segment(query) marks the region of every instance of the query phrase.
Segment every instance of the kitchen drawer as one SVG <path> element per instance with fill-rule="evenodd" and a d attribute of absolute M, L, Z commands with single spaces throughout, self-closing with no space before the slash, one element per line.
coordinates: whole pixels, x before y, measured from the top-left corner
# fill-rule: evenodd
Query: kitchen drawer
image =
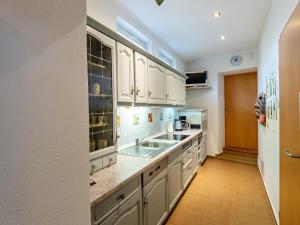
<path fill-rule="evenodd" d="M 190 148 L 186 151 L 183 153 L 183 161 L 184 167 L 188 162 L 189 164 L 189 162 L 192 158 L 192 152 L 193 148 L 192 147 Z"/>
<path fill-rule="evenodd" d="M 192 162 L 191 160 L 189 164 L 188 164 L 183 172 L 183 189 L 185 189 L 187 187 L 191 180 L 193 176 Z"/>
<path fill-rule="evenodd" d="M 121 205 L 129 199 L 137 190 L 141 188 L 141 178 L 140 176 L 135 179 L 131 181 L 126 185 L 115 192 L 103 201 L 99 203 L 95 206 L 92 209 L 92 224 L 96 224 L 100 222 L 108 216 L 115 208 L 120 206 Z"/>
<path fill-rule="evenodd" d="M 166 157 L 159 162 L 154 165 L 143 173 L 143 187 L 147 185 L 149 183 L 159 174 L 165 169 L 168 167 L 168 157 Z"/>

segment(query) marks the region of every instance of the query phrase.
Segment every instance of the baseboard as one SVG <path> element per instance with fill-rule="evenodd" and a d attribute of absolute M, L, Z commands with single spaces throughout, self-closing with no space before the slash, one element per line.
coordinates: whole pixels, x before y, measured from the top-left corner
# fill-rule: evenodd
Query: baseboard
<path fill-rule="evenodd" d="M 275 210 L 275 208 L 270 198 L 267 190 L 266 185 L 264 181 L 260 167 L 258 165 L 258 168 L 260 175 L 261 180 L 263 184 L 265 194 L 268 200 L 268 202 L 270 206 L 273 218 L 276 224 L 279 225 L 280 223 L 279 218 L 279 214 L 278 216 Z"/>

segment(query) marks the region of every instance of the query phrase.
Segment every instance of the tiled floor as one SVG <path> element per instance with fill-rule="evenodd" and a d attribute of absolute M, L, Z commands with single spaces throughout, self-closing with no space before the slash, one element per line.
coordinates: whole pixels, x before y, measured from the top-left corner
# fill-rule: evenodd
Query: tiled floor
<path fill-rule="evenodd" d="M 203 167 L 200 168 L 197 175 L 173 212 L 166 224 L 169 225 L 275 225 L 268 202 L 264 192 L 263 185 L 257 167 L 215 159 L 208 159 Z"/>

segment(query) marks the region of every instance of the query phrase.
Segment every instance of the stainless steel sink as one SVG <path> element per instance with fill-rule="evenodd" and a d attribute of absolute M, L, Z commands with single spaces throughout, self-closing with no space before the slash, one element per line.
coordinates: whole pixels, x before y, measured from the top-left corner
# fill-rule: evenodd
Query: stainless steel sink
<path fill-rule="evenodd" d="M 155 148 L 159 148 L 157 149 L 164 147 L 165 145 L 164 143 L 156 142 L 150 142 L 149 141 L 142 143 L 140 146 L 147 148 L 153 148 L 151 149 Z"/>
<path fill-rule="evenodd" d="M 168 143 L 160 142 L 149 141 L 145 142 L 140 144 L 142 145 L 138 146 L 135 146 L 119 151 L 119 154 L 125 155 L 142 157 L 147 158 L 152 158 L 156 156 L 176 144 L 177 143 Z"/>

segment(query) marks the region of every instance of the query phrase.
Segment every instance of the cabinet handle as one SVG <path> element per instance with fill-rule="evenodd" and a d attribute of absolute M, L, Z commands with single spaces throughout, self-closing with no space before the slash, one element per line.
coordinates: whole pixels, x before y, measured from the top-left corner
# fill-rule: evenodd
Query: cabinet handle
<path fill-rule="evenodd" d="M 131 95 L 134 95 L 134 86 L 132 86 L 131 93 Z"/>
<path fill-rule="evenodd" d="M 149 98 L 150 97 L 152 93 L 149 89 L 148 94 Z"/>
<path fill-rule="evenodd" d="M 138 87 L 136 91 L 136 96 L 138 96 L 140 91 Z"/>
<path fill-rule="evenodd" d="M 170 97 L 169 96 L 169 94 L 166 94 L 166 98 Z"/>
<path fill-rule="evenodd" d="M 117 200 L 121 200 L 121 201 L 125 199 L 126 195 L 125 197 L 125 193 L 121 194 L 117 199 Z"/>
<path fill-rule="evenodd" d="M 148 200 L 146 196 L 144 199 L 144 206 L 145 208 L 148 203 Z"/>
<path fill-rule="evenodd" d="M 154 170 L 157 171 L 162 167 L 160 165 Z"/>

